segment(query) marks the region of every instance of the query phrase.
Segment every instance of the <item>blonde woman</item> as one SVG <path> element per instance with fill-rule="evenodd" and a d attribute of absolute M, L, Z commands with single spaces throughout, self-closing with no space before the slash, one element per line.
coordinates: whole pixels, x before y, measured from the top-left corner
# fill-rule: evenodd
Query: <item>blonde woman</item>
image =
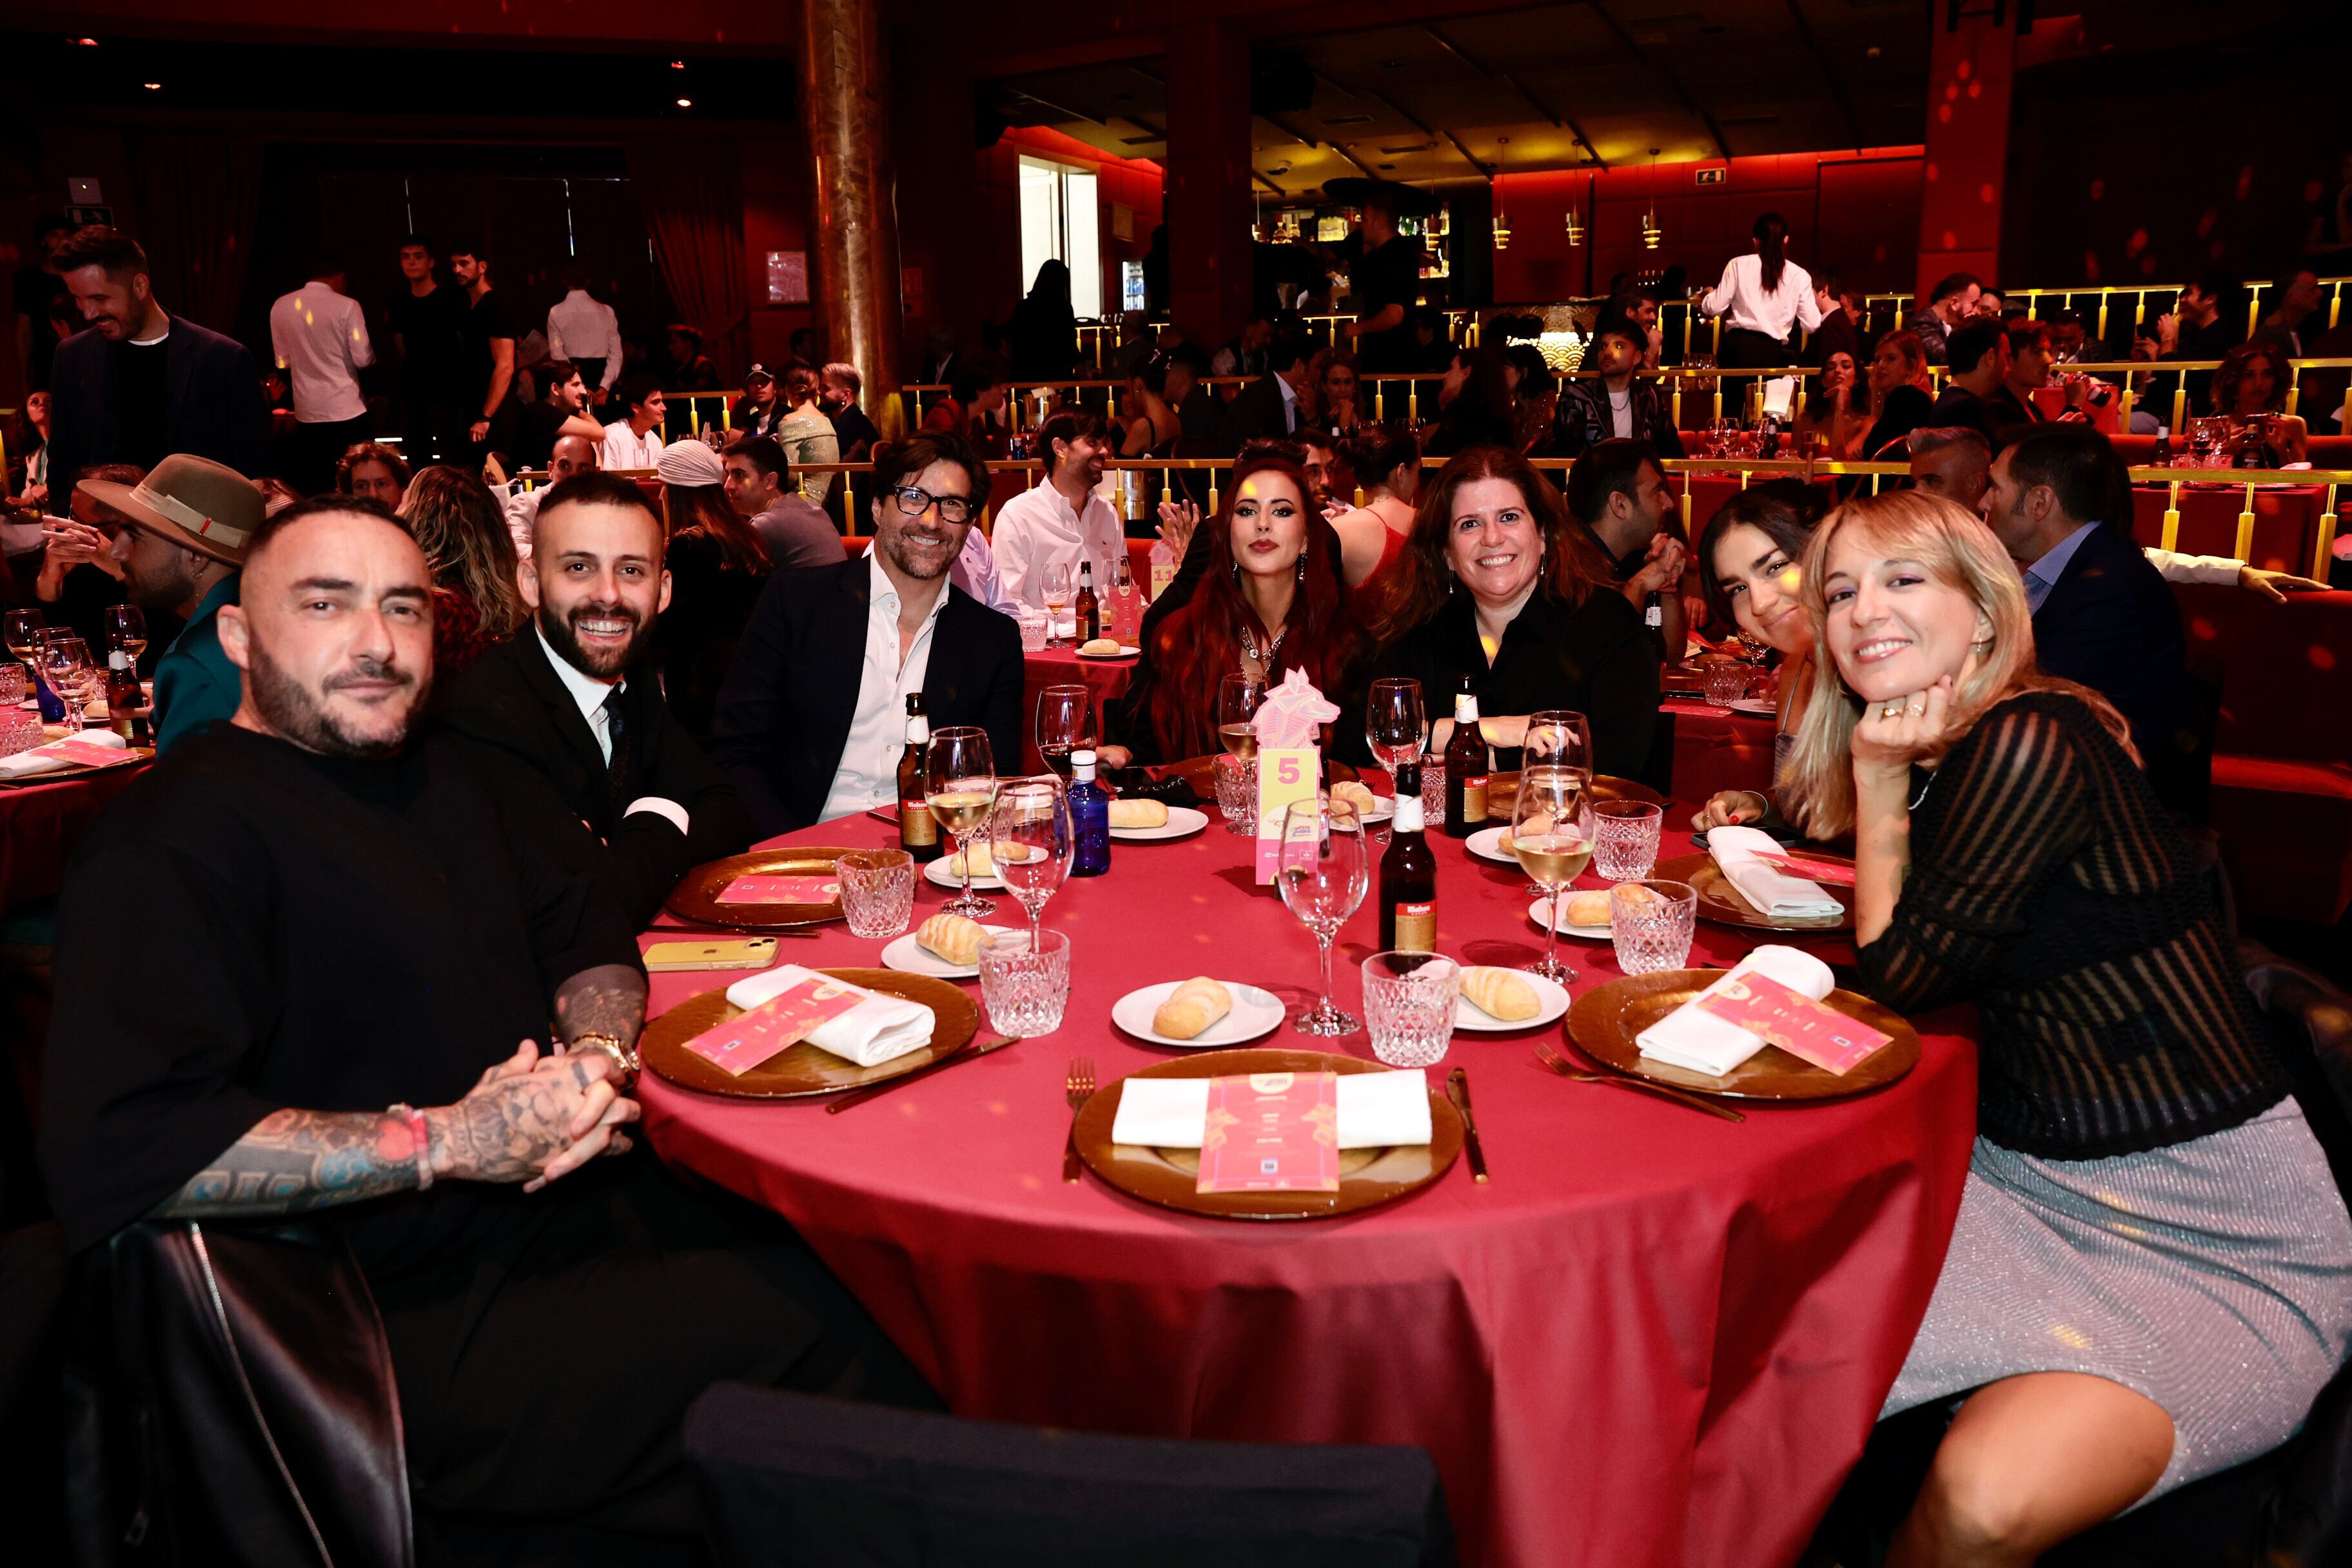
<path fill-rule="evenodd" d="M 446 681 L 468 668 L 489 645 L 512 636 L 529 618 L 517 582 L 519 555 L 500 506 L 478 479 L 451 465 L 435 464 L 419 470 L 411 480 L 398 512 L 425 554 L 434 575 L 435 675 Z"/>
<path fill-rule="evenodd" d="M 1980 1016 L 1978 1137 L 1954 1234 L 1931 1303 L 1884 1413 L 1967 1394 L 1888 1560 L 1891 1565 L 2022 1563 L 2111 1514 L 2276 1447 L 2294 1432 L 2352 1341 L 2352 1221 L 2273 1056 L 2191 857 L 2148 786 L 2118 714 L 2090 690 L 2039 674 L 2019 574 L 1984 523 L 1948 500 L 1906 490 L 1847 503 L 1822 521 L 1803 554 L 1801 594 L 1822 650 L 1784 803 L 1815 837 L 1854 833 L 1859 966 L 1869 992 L 1906 1014 L 1967 1000 Z"/>

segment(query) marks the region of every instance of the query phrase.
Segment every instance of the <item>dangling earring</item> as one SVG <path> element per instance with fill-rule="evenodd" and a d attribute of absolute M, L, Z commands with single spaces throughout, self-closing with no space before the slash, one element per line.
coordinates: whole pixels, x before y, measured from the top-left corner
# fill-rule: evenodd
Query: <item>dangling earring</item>
<path fill-rule="evenodd" d="M 1306 568 L 1304 552 L 1296 561 L 1296 581 L 1302 584 L 1306 575 Z"/>
<path fill-rule="evenodd" d="M 1230 568 L 1234 582 L 1237 587 L 1241 584 L 1242 575 L 1237 561 L 1230 563 Z"/>

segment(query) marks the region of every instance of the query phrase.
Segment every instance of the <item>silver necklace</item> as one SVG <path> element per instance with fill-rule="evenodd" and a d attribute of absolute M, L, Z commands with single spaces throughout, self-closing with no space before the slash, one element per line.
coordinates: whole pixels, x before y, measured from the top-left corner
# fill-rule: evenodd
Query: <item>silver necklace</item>
<path fill-rule="evenodd" d="M 1262 669 L 1270 668 L 1272 660 L 1287 634 L 1287 624 L 1274 635 L 1262 658 L 1256 646 L 1253 633 L 1246 624 L 1241 628 L 1241 637 L 1244 652 L 1249 659 L 1259 663 Z"/>

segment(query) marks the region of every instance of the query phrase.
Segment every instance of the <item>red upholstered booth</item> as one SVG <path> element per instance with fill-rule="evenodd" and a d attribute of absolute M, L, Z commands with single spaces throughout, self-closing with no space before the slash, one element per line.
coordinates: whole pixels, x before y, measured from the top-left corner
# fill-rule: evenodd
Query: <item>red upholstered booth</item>
<path fill-rule="evenodd" d="M 2343 721 L 2352 711 L 2352 593 L 2295 594 L 2283 605 L 2238 588 L 2177 584 L 2189 660 L 2218 659 L 2221 669 L 2221 704 L 2215 742 L 2211 814 L 2242 906 L 2247 911 L 2332 925 L 2352 903 L 2352 735 Z"/>

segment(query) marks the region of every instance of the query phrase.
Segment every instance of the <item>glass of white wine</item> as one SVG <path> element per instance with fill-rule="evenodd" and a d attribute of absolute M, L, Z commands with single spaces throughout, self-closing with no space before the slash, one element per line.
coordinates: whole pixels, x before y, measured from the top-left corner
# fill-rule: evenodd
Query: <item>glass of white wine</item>
<path fill-rule="evenodd" d="M 1591 860 L 1594 844 L 1589 815 L 1589 775 L 1583 769 L 1554 765 L 1524 767 L 1514 808 L 1511 838 L 1512 850 L 1528 877 L 1551 901 L 1545 953 L 1539 962 L 1526 966 L 1528 972 L 1564 984 L 1576 980 L 1577 972 L 1559 960 L 1556 953 L 1562 895 Z"/>
<path fill-rule="evenodd" d="M 1218 696 L 1217 715 L 1218 737 L 1225 751 L 1243 763 L 1243 783 L 1249 798 L 1255 797 L 1255 765 L 1259 742 L 1252 721 L 1266 693 L 1262 679 L 1237 671 L 1223 677 Z M 1256 830 L 1253 814 L 1230 817 L 1226 831 L 1235 836 L 1254 837 Z"/>
<path fill-rule="evenodd" d="M 989 820 L 999 789 L 987 731 L 974 726 L 948 726 L 931 732 L 925 757 L 926 805 L 940 826 L 952 836 L 961 873 L 961 894 L 942 906 L 943 910 L 976 919 L 994 911 L 994 901 L 973 895 L 971 885 L 971 846 Z"/>
<path fill-rule="evenodd" d="M 1059 645 L 1062 618 L 1073 603 L 1074 568 L 1067 563 L 1053 563 L 1046 566 L 1044 581 L 1044 599 L 1049 616 L 1047 645 L 1051 647 Z"/>

